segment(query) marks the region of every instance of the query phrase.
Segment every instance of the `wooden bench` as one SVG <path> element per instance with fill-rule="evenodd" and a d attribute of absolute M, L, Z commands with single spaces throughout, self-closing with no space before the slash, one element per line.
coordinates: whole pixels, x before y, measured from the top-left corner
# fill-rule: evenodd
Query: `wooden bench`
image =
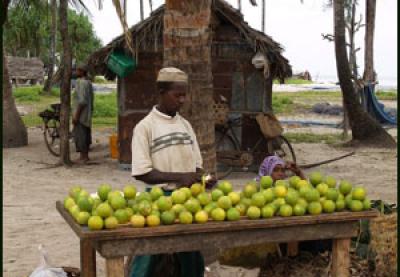
<path fill-rule="evenodd" d="M 235 247 L 270 242 L 293 242 L 326 239 L 333 239 L 332 260 L 332 277 L 342 277 L 349 276 L 349 267 L 350 259 L 349 254 L 351 237 L 357 236 L 359 225 L 359 220 L 377 217 L 378 212 L 374 210 L 359 212 L 340 212 L 329 214 L 323 214 L 315 216 L 278 217 L 256 220 L 243 219 L 235 222 L 215 222 L 211 221 L 205 224 L 175 225 L 142 228 L 122 227 L 110 230 L 91 231 L 85 226 L 79 226 L 59 200 L 55 205 L 61 215 L 80 239 L 81 277 L 96 277 L 96 250 L 106 261 L 106 271 L 108 277 L 124 277 L 124 256 L 141 255 L 200 250 L 209 247 L 220 250 Z"/>

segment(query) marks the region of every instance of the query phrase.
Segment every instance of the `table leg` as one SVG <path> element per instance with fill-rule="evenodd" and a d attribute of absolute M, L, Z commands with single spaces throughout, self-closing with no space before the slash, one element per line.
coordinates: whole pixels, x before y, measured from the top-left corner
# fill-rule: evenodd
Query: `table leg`
<path fill-rule="evenodd" d="M 332 253 L 332 268 L 331 272 L 332 272 L 331 276 L 334 277 L 346 277 L 350 276 L 349 272 L 350 262 L 350 247 L 351 239 L 349 238 L 347 239 L 337 239 L 333 240 Z"/>
<path fill-rule="evenodd" d="M 298 242 L 296 241 L 292 242 L 288 242 L 287 245 L 287 256 L 290 257 L 297 256 L 298 254 Z"/>
<path fill-rule="evenodd" d="M 119 257 L 117 258 L 112 258 L 106 259 L 106 269 L 107 277 L 124 277 L 124 257 Z"/>
<path fill-rule="evenodd" d="M 96 277 L 96 252 L 93 247 L 91 241 L 87 239 L 81 239 L 80 244 L 80 253 L 81 273 L 81 277 Z"/>

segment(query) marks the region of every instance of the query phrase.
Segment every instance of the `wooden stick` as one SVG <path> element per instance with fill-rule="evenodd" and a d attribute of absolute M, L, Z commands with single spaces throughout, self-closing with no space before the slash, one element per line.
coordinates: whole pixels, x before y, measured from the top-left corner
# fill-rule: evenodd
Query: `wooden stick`
<path fill-rule="evenodd" d="M 346 154 L 335 158 L 319 162 L 310 164 L 298 165 L 298 167 L 303 169 L 310 168 L 325 164 L 339 160 L 347 157 L 350 156 L 354 155 L 356 153 L 353 151 L 351 152 Z"/>

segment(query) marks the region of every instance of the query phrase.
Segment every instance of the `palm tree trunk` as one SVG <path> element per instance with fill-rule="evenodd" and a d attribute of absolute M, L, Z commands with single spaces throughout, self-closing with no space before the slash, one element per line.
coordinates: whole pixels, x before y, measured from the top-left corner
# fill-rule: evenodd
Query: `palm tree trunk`
<path fill-rule="evenodd" d="M 265 30 L 265 1 L 267 0 L 262 0 L 262 31 L 264 34 Z"/>
<path fill-rule="evenodd" d="M 197 137 L 203 158 L 204 170 L 211 172 L 215 172 L 216 166 L 216 157 L 214 140 L 213 97 L 213 91 L 211 55 L 211 6 L 212 0 L 190 0 L 186 1 L 172 0 L 167 0 L 164 18 L 164 66 L 175 66 L 184 71 L 189 75 L 189 89 L 187 98 L 188 100 L 182 112 L 184 116 L 191 122 Z M 192 36 L 184 36 L 188 31 L 192 31 Z M 180 22 L 185 22 L 185 26 L 179 26 Z"/>
<path fill-rule="evenodd" d="M 60 161 L 62 164 L 69 165 L 71 164 L 70 156 L 69 143 L 69 128 L 70 106 L 71 82 L 72 60 L 72 56 L 71 49 L 68 32 L 67 14 L 68 6 L 68 0 L 60 0 L 59 7 L 59 19 L 61 39 L 63 48 L 62 65 L 62 74 L 60 93 L 61 102 L 60 123 Z"/>
<path fill-rule="evenodd" d="M 144 17 L 144 9 L 143 5 L 143 3 L 144 5 L 143 0 L 140 0 L 140 11 L 141 21 L 143 21 Z"/>
<path fill-rule="evenodd" d="M 364 74 L 363 78 L 365 82 L 375 82 L 374 61 L 373 53 L 374 53 L 373 49 L 374 35 L 375 22 L 376 12 L 376 0 L 366 0 L 366 21 L 365 44 L 365 56 L 364 54 L 365 64 Z"/>
<path fill-rule="evenodd" d="M 50 56 L 50 61 L 48 71 L 48 76 L 43 89 L 46 94 L 50 94 L 52 85 L 52 79 L 54 72 L 54 68 L 56 61 L 56 56 L 55 58 L 56 50 L 56 46 L 57 24 L 57 0 L 51 0 L 51 29 Z"/>
<path fill-rule="evenodd" d="M 3 148 L 18 147 L 24 146 L 28 144 L 28 137 L 26 128 L 17 110 L 14 99 L 12 94 L 12 90 L 8 72 L 8 67 L 4 49 L 3 50 L 3 137 Z"/>
<path fill-rule="evenodd" d="M 353 84 L 351 80 L 351 73 L 346 49 L 345 32 L 344 7 L 343 0 L 334 0 L 333 4 L 334 8 L 334 27 L 335 49 L 337 70 L 344 101 L 345 108 L 348 112 L 349 119 L 353 140 L 366 144 L 385 147 L 396 147 L 396 143 L 392 137 L 386 132 L 378 122 L 371 117 L 363 110 L 355 92 Z"/>

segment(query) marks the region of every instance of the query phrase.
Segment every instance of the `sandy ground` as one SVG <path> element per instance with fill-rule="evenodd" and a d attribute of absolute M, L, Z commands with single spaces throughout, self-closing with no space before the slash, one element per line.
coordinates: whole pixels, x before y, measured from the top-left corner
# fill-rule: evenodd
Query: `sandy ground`
<path fill-rule="evenodd" d="M 116 161 L 110 159 L 107 142 L 108 136 L 112 130 L 94 131 L 94 138 L 95 143 L 91 156 L 96 164 L 70 168 L 50 166 L 57 162 L 56 158 L 51 156 L 45 147 L 40 129 L 33 128 L 29 130 L 29 145 L 22 148 L 3 150 L 3 224 L 3 277 L 28 276 L 39 263 L 38 245 L 43 244 L 47 250 L 51 264 L 57 266 L 68 266 L 79 267 L 79 240 L 57 212 L 55 208 L 55 202 L 64 198 L 67 194 L 70 187 L 77 184 L 81 185 L 90 192 L 94 192 L 99 184 L 108 183 L 117 188 L 122 188 L 125 184 L 133 181 L 128 171 L 123 171 L 119 169 Z M 371 199 L 382 199 L 392 202 L 396 202 L 397 188 L 397 151 L 369 148 L 356 149 L 356 154 L 340 161 L 321 166 L 317 169 L 330 174 L 340 179 L 344 178 L 356 184 L 363 184 L 368 190 Z M 336 148 L 322 144 L 303 144 L 294 145 L 300 164 L 315 162 L 346 153 L 354 149 L 348 149 Z M 248 173 L 236 173 L 229 176 L 237 190 L 255 175 Z M 98 256 L 98 276 L 104 276 L 104 260 Z M 143 184 L 135 181 L 140 191 L 144 189 Z M 72 158 L 77 158 L 75 152 Z"/>

